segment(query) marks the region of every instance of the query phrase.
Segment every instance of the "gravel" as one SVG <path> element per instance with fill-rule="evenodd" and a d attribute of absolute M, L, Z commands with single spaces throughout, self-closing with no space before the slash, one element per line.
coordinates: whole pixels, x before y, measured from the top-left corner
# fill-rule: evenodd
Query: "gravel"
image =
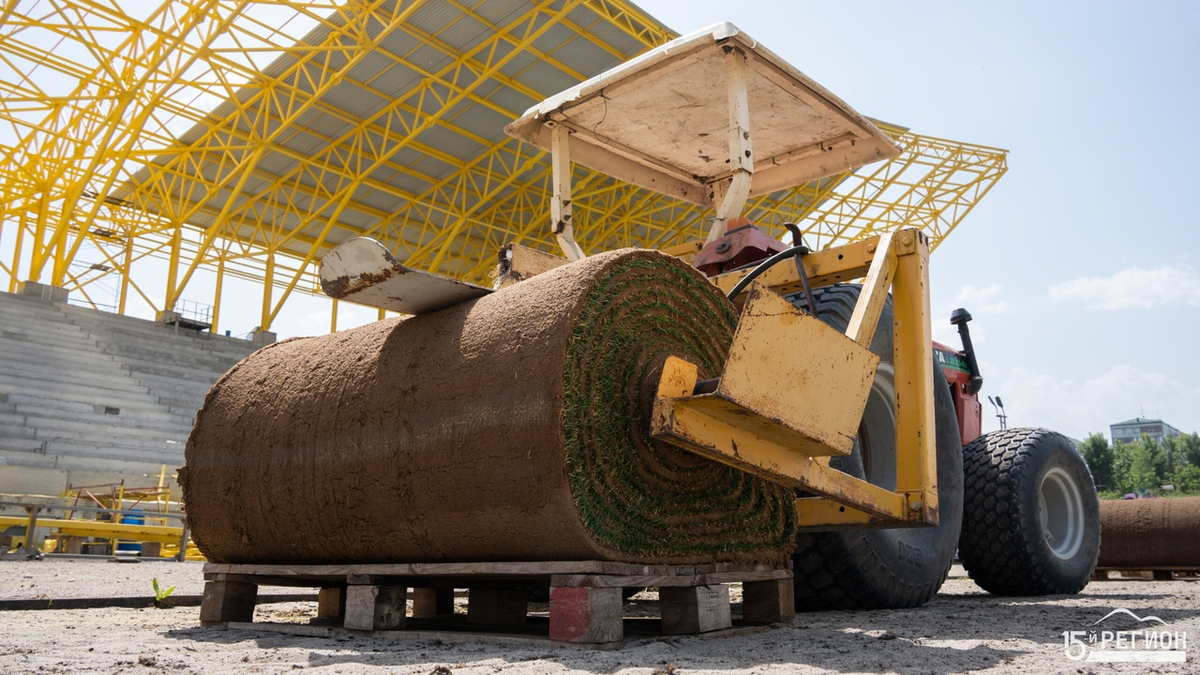
<path fill-rule="evenodd" d="M 602 651 L 560 645 L 544 640 L 421 634 L 400 639 L 355 636 L 309 637 L 265 631 L 199 627 L 198 608 L 0 611 L 0 673 L 69 672 L 277 673 L 310 670 L 325 673 L 509 673 L 535 675 L 566 672 L 659 674 L 718 672 L 755 673 L 1068 673 L 1196 673 L 1200 650 L 1200 585 L 1196 579 L 1163 582 L 1120 580 L 1091 583 L 1080 595 L 1027 598 L 994 597 L 983 592 L 956 569 L 940 594 L 925 607 L 908 610 L 828 612 L 798 615 L 791 626 L 740 628 L 699 636 L 646 638 L 629 636 L 620 650 Z M 152 596 L 151 579 L 176 588 L 175 594 L 200 594 L 204 582 L 200 563 L 145 562 L 136 564 L 78 560 L 0 562 L 0 599 Z M 1063 631 L 1094 631 L 1102 642 L 1104 631 L 1147 629 L 1186 635 L 1185 663 L 1099 663 L 1067 658 Z M 302 623 L 315 612 L 314 602 L 260 605 L 255 622 Z M 653 613 L 657 605 L 652 592 L 640 594 L 629 607 L 630 614 Z M 1154 614 L 1166 624 L 1140 623 L 1122 613 L 1104 618 L 1121 607 L 1141 617 Z M 270 588 L 270 594 L 293 590 Z"/>

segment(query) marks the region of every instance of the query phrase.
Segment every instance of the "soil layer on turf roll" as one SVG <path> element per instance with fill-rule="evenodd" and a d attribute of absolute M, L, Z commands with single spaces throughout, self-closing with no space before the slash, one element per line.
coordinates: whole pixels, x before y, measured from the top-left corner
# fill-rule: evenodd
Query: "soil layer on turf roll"
<path fill-rule="evenodd" d="M 1123 500 L 1104 500 L 1100 501 L 1101 537 L 1098 567 L 1137 570 L 1177 567 L 1191 567 L 1200 569 L 1200 497 Z"/>
<path fill-rule="evenodd" d="M 789 490 L 648 438 L 650 408 L 663 361 L 672 354 L 699 364 L 702 378 L 717 376 L 725 360 L 736 322 L 735 309 L 703 276 L 677 259 L 654 252 L 628 249 L 598 255 L 550 271 L 477 300 L 426 315 L 384 321 L 326 336 L 287 340 L 257 351 L 221 378 L 210 391 L 189 438 L 180 477 L 192 536 L 210 561 L 233 563 L 292 563 L 561 560 L 592 559 L 647 563 L 776 562 L 785 560 L 794 539 L 795 515 Z"/>

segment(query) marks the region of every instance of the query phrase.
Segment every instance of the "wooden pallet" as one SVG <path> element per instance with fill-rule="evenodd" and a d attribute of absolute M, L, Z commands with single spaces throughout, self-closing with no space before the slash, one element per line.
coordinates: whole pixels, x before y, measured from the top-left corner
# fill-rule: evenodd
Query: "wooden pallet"
<path fill-rule="evenodd" d="M 1168 581 L 1178 579 L 1195 579 L 1200 573 L 1200 568 L 1194 567 L 1157 567 L 1132 569 L 1128 568 L 1100 567 L 1095 570 L 1092 577 L 1093 581 L 1116 580 L 1139 580 Z M 1116 577 L 1110 576 L 1110 572 L 1117 572 Z"/>
<path fill-rule="evenodd" d="M 743 624 L 790 623 L 794 616 L 792 571 L 781 566 L 717 564 L 693 566 L 665 566 L 589 561 L 549 562 L 369 564 L 349 565 L 251 565 L 205 564 L 206 582 L 201 605 L 201 625 L 243 627 L 252 620 L 259 586 L 294 586 L 319 588 L 317 612 L 310 625 L 378 632 L 427 627 L 446 630 L 462 623 L 453 616 L 454 588 L 469 589 L 466 626 L 527 630 L 529 588 L 550 587 L 549 640 L 590 645 L 618 644 L 625 636 L 622 588 L 659 587 L 661 634 L 686 636 L 732 627 L 728 583 L 743 583 Z M 410 588 L 413 609 L 410 617 L 407 610 Z"/>

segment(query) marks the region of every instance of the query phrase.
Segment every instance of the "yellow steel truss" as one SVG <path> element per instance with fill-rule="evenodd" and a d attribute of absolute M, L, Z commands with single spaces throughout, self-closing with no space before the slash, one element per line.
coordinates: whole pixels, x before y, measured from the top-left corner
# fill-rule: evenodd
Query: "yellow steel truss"
<path fill-rule="evenodd" d="M 8 0 L 0 17 L 0 252 L 0 274 L 12 292 L 25 279 L 65 287 L 79 300 L 102 306 L 93 289 L 111 283 L 118 289 L 114 310 L 124 313 L 133 296 L 157 310 L 174 310 L 198 269 L 215 270 L 214 331 L 220 314 L 222 280 L 228 275 L 263 283 L 261 328 L 268 328 L 294 291 L 316 292 L 316 262 L 324 251 L 349 237 L 367 234 L 384 242 L 407 265 L 486 283 L 497 249 L 509 240 L 554 251 L 547 228 L 550 164 L 544 153 L 504 137 L 499 128 L 533 102 L 676 36 L 626 0 L 352 0 L 342 3 L 230 0 L 166 0 L 147 15 L 135 15 L 114 0 Z M 909 226 L 921 227 L 936 247 L 1006 171 L 1004 150 L 922 136 L 884 125 L 904 149 L 893 161 L 751 201 L 747 214 L 782 236 L 784 222 L 800 222 L 810 245 L 822 248 Z M 706 226 L 702 210 L 578 169 L 575 179 L 577 238 L 589 252 L 625 246 L 663 247 L 700 236 Z M 168 261 L 166 280 L 139 269 L 150 257 Z"/>

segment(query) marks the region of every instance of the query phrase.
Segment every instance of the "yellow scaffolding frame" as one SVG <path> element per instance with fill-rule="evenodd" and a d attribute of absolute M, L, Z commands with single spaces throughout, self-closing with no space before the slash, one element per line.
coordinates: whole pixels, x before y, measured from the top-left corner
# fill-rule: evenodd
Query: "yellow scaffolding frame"
<path fill-rule="evenodd" d="M 494 120 L 495 132 L 531 103 L 561 90 L 563 79 L 538 80 L 535 67 L 549 65 L 563 78 L 579 81 L 593 74 L 572 66 L 567 44 L 614 63 L 670 40 L 675 34 L 625 0 L 526 0 L 500 19 L 485 0 L 357 0 L 345 3 L 253 2 L 246 0 L 165 0 L 143 17 L 111 0 L 9 0 L 0 14 L 0 239 L 11 241 L 11 253 L 0 260 L 0 279 L 12 293 L 23 280 L 59 285 L 91 305 L 125 313 L 134 296 L 160 312 L 174 310 L 200 268 L 217 275 L 211 329 L 217 331 L 226 276 L 263 283 L 260 327 L 267 331 L 294 291 L 320 296 L 315 267 L 321 254 L 349 236 L 368 235 L 380 240 L 409 266 L 486 284 L 497 248 L 511 241 L 555 252 L 549 221 L 550 161 L 543 152 L 482 128 L 481 117 Z M 907 227 L 920 227 L 935 248 L 1007 170 L 1005 150 L 925 136 L 882 124 L 904 151 L 892 161 L 750 201 L 746 213 L 781 237 L 784 222 L 800 222 L 810 246 L 824 248 Z M 697 238 L 707 229 L 703 210 L 576 168 L 574 208 L 578 241 L 589 252 L 625 246 L 667 247 Z M 346 85 L 385 102 L 362 113 L 337 96 Z M 167 261 L 166 281 L 139 269 L 149 258 Z M 94 291 L 113 282 L 117 296 L 111 308 Z M 439 133 L 455 139 L 456 152 L 436 143 Z M 398 95 L 388 87 L 390 80 L 405 81 Z M 389 38 L 404 35 L 402 54 Z"/>

